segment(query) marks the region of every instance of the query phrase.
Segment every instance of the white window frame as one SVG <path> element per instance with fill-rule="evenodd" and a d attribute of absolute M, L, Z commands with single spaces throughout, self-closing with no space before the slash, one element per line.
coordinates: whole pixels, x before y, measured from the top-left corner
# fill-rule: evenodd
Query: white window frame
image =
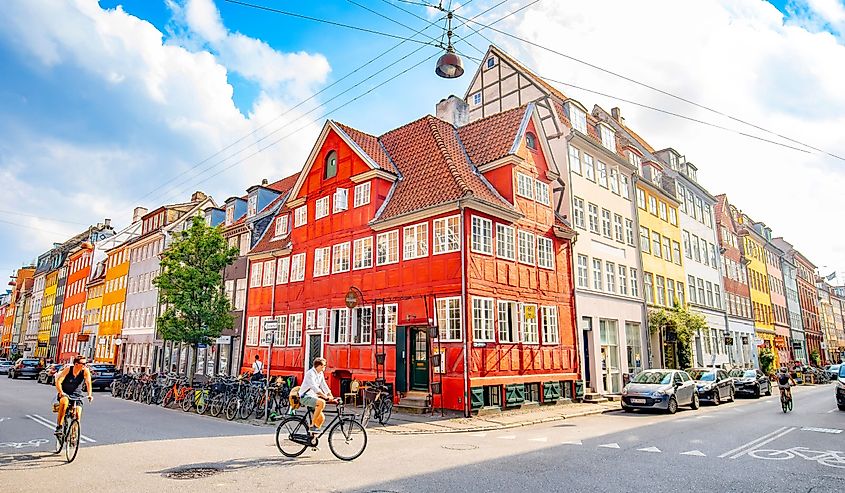
<path fill-rule="evenodd" d="M 449 216 L 449 217 L 433 219 L 433 255 L 455 252 L 460 250 L 461 235 L 460 232 L 460 215 Z"/>
<path fill-rule="evenodd" d="M 573 218 L 575 227 L 586 229 L 586 216 L 585 203 L 583 199 L 579 197 L 573 197 Z"/>
<path fill-rule="evenodd" d="M 331 247 L 322 247 L 318 248 L 315 248 L 314 253 L 313 276 L 314 278 L 326 276 L 330 274 Z"/>
<path fill-rule="evenodd" d="M 608 189 L 608 178 L 607 165 L 601 161 L 597 161 L 596 169 L 597 173 L 597 183 L 602 187 Z"/>
<path fill-rule="evenodd" d="M 291 256 L 291 267 L 290 282 L 299 282 L 304 281 L 305 276 L 306 264 L 307 258 L 305 252 L 297 254 Z"/>
<path fill-rule="evenodd" d="M 350 312 L 347 307 L 332 309 L 330 315 L 330 323 L 328 343 L 333 344 L 346 344 L 349 342 L 350 330 Z"/>
<path fill-rule="evenodd" d="M 295 218 L 294 226 L 299 227 L 303 226 L 307 224 L 307 205 L 303 205 L 303 206 L 296 208 L 294 212 Z"/>
<path fill-rule="evenodd" d="M 376 305 L 376 329 L 382 328 L 384 331 L 383 336 L 385 344 L 395 344 L 396 330 L 398 323 L 398 304 Z M 386 313 L 386 319 L 384 318 Z"/>
<path fill-rule="evenodd" d="M 536 260 L 536 256 L 535 247 L 536 249 L 535 235 L 529 231 L 518 230 L 518 256 L 519 262 L 528 265 L 535 265 Z"/>
<path fill-rule="evenodd" d="M 263 276 L 262 274 L 263 264 L 262 262 L 256 262 L 251 264 L 250 287 L 254 288 L 262 286 Z"/>
<path fill-rule="evenodd" d="M 611 128 L 604 124 L 600 125 L 599 124 L 601 141 L 603 146 L 611 151 L 616 152 L 615 139 L 615 131 Z"/>
<path fill-rule="evenodd" d="M 499 343 L 517 343 L 519 340 L 519 325 L 518 306 L 516 301 L 506 300 L 497 300 L 497 332 Z"/>
<path fill-rule="evenodd" d="M 338 273 L 350 271 L 350 251 L 351 247 L 350 242 L 346 242 L 338 244 L 332 246 L 332 273 Z"/>
<path fill-rule="evenodd" d="M 568 103 L 569 109 L 569 117 L 574 129 L 579 131 L 584 134 L 587 134 L 587 120 L 586 113 L 579 108 L 572 104 Z"/>
<path fill-rule="evenodd" d="M 515 231 L 514 227 L 498 223 L 496 225 L 496 257 L 513 261 L 516 257 L 516 246 Z"/>
<path fill-rule="evenodd" d="M 495 342 L 496 328 L 494 317 L 494 308 L 495 304 L 493 298 L 479 297 L 472 297 L 472 314 L 473 340 L 480 342 Z"/>
<path fill-rule="evenodd" d="M 462 340 L 462 306 L 460 297 L 444 297 L 435 299 L 435 322 L 438 328 L 438 339 L 442 342 L 458 342 Z M 454 313 L 457 309 L 457 314 Z"/>
<path fill-rule="evenodd" d="M 289 216 L 287 213 L 276 218 L 274 222 L 274 237 L 282 237 L 287 234 L 288 226 L 288 220 Z"/>
<path fill-rule="evenodd" d="M 276 260 L 270 260 L 265 262 L 264 261 L 263 274 L 263 281 L 262 285 L 265 287 L 269 286 L 273 286 L 275 282 L 275 274 Z"/>
<path fill-rule="evenodd" d="M 428 222 L 423 222 L 403 228 L 403 260 L 411 260 L 419 258 L 423 258 L 428 256 Z"/>
<path fill-rule="evenodd" d="M 332 203 L 332 212 L 336 213 L 348 210 L 348 189 L 342 188 L 337 188 L 333 195 Z"/>
<path fill-rule="evenodd" d="M 373 267 L 373 256 L 374 252 L 373 245 L 373 236 L 362 238 L 354 240 L 353 245 L 353 270 L 369 268 Z"/>
<path fill-rule="evenodd" d="M 259 317 L 249 317 L 247 325 L 246 345 L 255 347 L 259 346 Z"/>
<path fill-rule="evenodd" d="M 540 316 L 541 326 L 542 344 L 550 345 L 559 344 L 560 338 L 560 332 L 557 306 L 541 306 L 540 308 L 541 318 Z"/>
<path fill-rule="evenodd" d="M 324 197 L 320 198 L 315 201 L 315 220 L 318 220 L 329 215 L 329 195 Z"/>
<path fill-rule="evenodd" d="M 537 203 L 548 206 L 551 206 L 550 195 L 550 189 L 549 185 L 539 180 L 535 180 L 535 199 Z"/>
<path fill-rule="evenodd" d="M 530 176 L 520 172 L 517 172 L 517 195 L 524 198 L 532 200 L 534 199 L 534 179 Z"/>
<path fill-rule="evenodd" d="M 377 234 L 376 255 L 376 265 L 379 266 L 393 264 L 399 262 L 399 229 Z M 383 244 L 385 246 L 384 259 L 381 256 Z"/>
<path fill-rule="evenodd" d="M 371 306 L 360 306 L 352 309 L 352 318 L 350 344 L 362 344 L 369 345 L 372 341 L 372 329 L 373 315 Z"/>
<path fill-rule="evenodd" d="M 584 177 L 591 181 L 595 182 L 595 169 L 594 158 L 590 154 L 582 153 L 582 162 L 584 169 Z"/>
<path fill-rule="evenodd" d="M 554 270 L 555 268 L 554 241 L 550 238 L 542 236 L 537 236 L 537 263 L 538 267 L 546 269 Z"/>
<path fill-rule="evenodd" d="M 571 171 L 579 175 L 582 175 L 580 152 L 580 150 L 570 144 L 568 147 L 569 151 L 569 162 Z"/>
<path fill-rule="evenodd" d="M 287 284 L 289 280 L 290 276 L 290 258 L 291 257 L 288 256 L 277 259 L 276 276 L 276 284 Z"/>
<path fill-rule="evenodd" d="M 294 313 L 288 315 L 288 332 L 287 347 L 300 347 L 302 343 L 302 313 Z"/>
<path fill-rule="evenodd" d="M 356 208 L 370 203 L 371 187 L 371 182 L 368 181 L 363 183 L 357 184 L 354 189 L 354 194 L 353 207 Z"/>
<path fill-rule="evenodd" d="M 471 252 L 489 255 L 493 254 L 493 239 L 492 220 L 473 215 L 471 218 Z"/>
<path fill-rule="evenodd" d="M 577 254 L 577 279 L 577 286 L 581 288 L 589 288 L 589 260 L 587 256 L 582 254 Z"/>
<path fill-rule="evenodd" d="M 520 303 L 519 330 L 520 341 L 524 344 L 539 345 L 540 341 L 539 330 L 539 319 L 538 305 L 531 303 Z M 530 320 L 527 316 L 528 307 L 534 307 L 534 318 Z"/>

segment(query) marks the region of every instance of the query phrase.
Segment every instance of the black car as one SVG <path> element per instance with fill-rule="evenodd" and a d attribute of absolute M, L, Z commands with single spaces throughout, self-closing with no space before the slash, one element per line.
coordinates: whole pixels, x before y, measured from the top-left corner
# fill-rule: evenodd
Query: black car
<path fill-rule="evenodd" d="M 114 365 L 102 363 L 94 363 L 89 365 L 89 369 L 91 373 L 93 391 L 93 389 L 103 389 L 101 390 L 109 389 L 115 379 L 116 370 Z"/>
<path fill-rule="evenodd" d="M 772 394 L 772 384 L 768 377 L 759 370 L 751 369 L 735 369 L 730 371 L 729 375 L 734 381 L 735 390 L 737 395 L 742 394 L 746 394 L 758 398 L 763 394 L 768 396 Z"/>
<path fill-rule="evenodd" d="M 8 377 L 14 379 L 21 377 L 28 377 L 33 379 L 37 379 L 39 374 L 43 368 L 41 361 L 37 358 L 20 358 L 15 363 L 13 367 L 9 369 Z"/>
<path fill-rule="evenodd" d="M 37 378 L 37 382 L 44 384 L 53 385 L 55 382 L 55 375 L 61 370 L 64 365 L 62 364 L 49 364 L 40 372 Z"/>
<path fill-rule="evenodd" d="M 836 388 L 836 398 L 838 407 L 840 411 L 845 411 L 845 364 L 842 364 L 839 369 L 838 378 Z"/>
<path fill-rule="evenodd" d="M 726 402 L 733 402 L 735 394 L 734 382 L 725 370 L 714 368 L 695 368 L 687 371 L 692 378 L 696 381 L 696 388 L 700 401 L 709 401 L 716 405 Z"/>

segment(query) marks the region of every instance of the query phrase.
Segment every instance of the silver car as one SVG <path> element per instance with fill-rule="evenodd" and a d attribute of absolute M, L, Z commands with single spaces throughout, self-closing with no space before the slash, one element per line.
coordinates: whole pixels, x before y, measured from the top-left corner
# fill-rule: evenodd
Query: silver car
<path fill-rule="evenodd" d="M 0 374 L 4 374 L 8 375 L 9 371 L 14 364 L 12 361 L 3 359 L 4 360 L 0 360 Z"/>
<path fill-rule="evenodd" d="M 670 414 L 674 414 L 680 406 L 688 406 L 694 410 L 699 408 L 699 397 L 696 391 L 696 384 L 686 372 L 680 370 L 666 369 L 649 369 L 638 374 L 622 389 L 622 409 L 627 412 L 637 409 L 658 409 L 666 411 Z"/>

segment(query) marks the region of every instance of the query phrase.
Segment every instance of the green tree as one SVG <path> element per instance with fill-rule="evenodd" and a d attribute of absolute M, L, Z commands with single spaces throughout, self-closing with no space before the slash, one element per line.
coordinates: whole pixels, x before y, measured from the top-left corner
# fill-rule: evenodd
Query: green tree
<path fill-rule="evenodd" d="M 810 354 L 810 358 L 811 362 L 814 366 L 820 366 L 821 362 L 820 354 L 819 351 L 814 349 Z"/>
<path fill-rule="evenodd" d="M 223 291 L 222 269 L 234 262 L 238 255 L 238 248 L 229 248 L 219 229 L 208 226 L 201 217 L 195 216 L 189 229 L 176 233 L 173 243 L 161 255 L 161 273 L 153 282 L 158 287 L 161 302 L 165 308 L 158 318 L 159 333 L 163 339 L 190 344 L 194 350 L 188 373 L 192 382 L 196 366 L 198 344 L 207 344 L 220 335 L 223 329 L 231 325 L 230 304 Z"/>
<path fill-rule="evenodd" d="M 681 369 L 692 367 L 692 342 L 696 333 L 707 328 L 706 320 L 700 315 L 691 312 L 686 308 L 677 303 L 671 308 L 661 308 L 649 310 L 648 318 L 650 333 L 660 332 L 664 341 L 673 340 L 677 341 L 677 366 Z"/>
<path fill-rule="evenodd" d="M 759 353 L 758 357 L 761 371 L 768 375 L 774 373 L 774 369 L 773 365 L 775 357 L 773 352 L 768 348 L 763 348 Z"/>

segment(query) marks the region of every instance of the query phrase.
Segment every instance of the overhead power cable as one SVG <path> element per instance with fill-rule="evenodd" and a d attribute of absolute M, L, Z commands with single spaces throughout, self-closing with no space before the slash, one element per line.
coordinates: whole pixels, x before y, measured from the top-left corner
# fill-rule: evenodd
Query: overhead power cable
<path fill-rule="evenodd" d="M 455 17 L 480 26 L 521 42 L 549 52 L 621 79 L 670 97 L 729 119 L 810 149 L 837 159 L 845 161 L 845 158 L 830 152 L 784 135 L 710 107 L 640 81 L 630 77 L 554 49 L 494 27 L 490 24 L 486 24 L 455 14 Z"/>
<path fill-rule="evenodd" d="M 80 222 L 62 219 L 45 217 L 36 215 L 17 211 L 5 210 L 0 210 L 0 213 L 5 214 L 10 214 L 12 215 L 30 217 L 51 222 L 58 222 L 85 226 L 88 224 Z"/>

